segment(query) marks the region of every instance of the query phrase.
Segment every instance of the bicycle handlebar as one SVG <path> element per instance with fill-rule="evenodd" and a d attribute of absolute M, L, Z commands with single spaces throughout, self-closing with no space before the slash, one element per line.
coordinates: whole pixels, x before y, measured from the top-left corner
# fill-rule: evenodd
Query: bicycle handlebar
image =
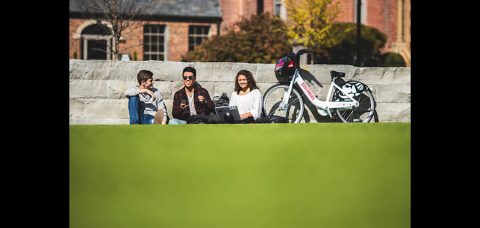
<path fill-rule="evenodd" d="M 294 56 L 294 61 L 298 69 L 299 67 L 300 69 L 300 64 L 299 62 L 300 56 L 306 53 L 312 53 L 312 51 L 308 49 L 302 49 L 298 51 L 297 52 Z"/>

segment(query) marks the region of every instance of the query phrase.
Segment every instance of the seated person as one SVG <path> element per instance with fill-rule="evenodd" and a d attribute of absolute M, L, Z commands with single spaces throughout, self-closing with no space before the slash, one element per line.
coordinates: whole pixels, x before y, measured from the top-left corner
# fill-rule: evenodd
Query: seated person
<path fill-rule="evenodd" d="M 251 72 L 246 70 L 240 70 L 237 74 L 235 78 L 235 91 L 231 95 L 229 106 L 237 106 L 241 119 L 241 123 L 254 123 L 260 116 L 262 112 L 262 95 L 255 81 Z"/>
<path fill-rule="evenodd" d="M 137 75 L 138 86 L 129 89 L 125 91 L 125 96 L 129 99 L 128 106 L 130 118 L 130 124 L 159 124 L 166 125 L 168 118 L 167 109 L 159 90 L 153 87 L 153 72 L 145 70 L 141 70 Z"/>
<path fill-rule="evenodd" d="M 185 67 L 182 74 L 184 87 L 177 91 L 174 95 L 172 116 L 175 117 L 170 120 L 169 124 L 203 123 L 208 123 L 208 116 L 210 113 L 214 113 L 214 104 L 209 95 L 208 91 L 200 86 L 196 82 L 196 70 L 192 67 Z"/>

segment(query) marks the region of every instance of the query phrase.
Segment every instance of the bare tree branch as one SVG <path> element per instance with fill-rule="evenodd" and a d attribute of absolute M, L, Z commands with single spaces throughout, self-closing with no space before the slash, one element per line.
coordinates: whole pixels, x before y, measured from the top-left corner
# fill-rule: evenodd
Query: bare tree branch
<path fill-rule="evenodd" d="M 111 34 L 113 38 L 113 45 L 110 46 L 109 52 L 113 54 L 113 60 L 117 60 L 120 54 L 124 50 L 120 50 L 120 39 L 127 28 L 132 30 L 144 24 L 137 19 L 149 8 L 154 0 L 144 0 L 140 1 L 132 0 L 76 0 L 81 4 L 84 11 L 83 16 L 86 19 L 94 19 L 98 22 L 105 21 L 112 27 L 102 26 L 105 30 L 105 34 Z"/>

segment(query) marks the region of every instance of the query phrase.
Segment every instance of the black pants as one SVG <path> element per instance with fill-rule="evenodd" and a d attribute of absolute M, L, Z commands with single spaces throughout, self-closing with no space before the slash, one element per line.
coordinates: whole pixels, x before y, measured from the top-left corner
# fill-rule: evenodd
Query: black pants
<path fill-rule="evenodd" d="M 187 119 L 187 123 L 190 124 L 202 124 L 209 123 L 209 115 L 201 114 L 199 115 L 195 115 L 191 116 Z"/>
<path fill-rule="evenodd" d="M 241 120 L 239 123 L 245 124 L 256 123 L 253 117 L 248 117 L 248 118 Z"/>
<path fill-rule="evenodd" d="M 226 117 L 228 116 L 210 113 L 210 115 L 208 115 L 208 123 L 213 124 L 241 124 L 256 123 L 256 122 L 253 117 L 250 117 L 239 121 L 235 121 L 232 116 Z"/>

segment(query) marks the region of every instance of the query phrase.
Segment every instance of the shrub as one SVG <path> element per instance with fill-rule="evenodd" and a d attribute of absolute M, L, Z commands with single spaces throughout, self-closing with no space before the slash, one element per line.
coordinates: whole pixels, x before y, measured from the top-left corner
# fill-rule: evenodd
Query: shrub
<path fill-rule="evenodd" d="M 406 67 L 406 64 L 403 58 L 400 54 L 392 52 L 387 52 L 382 55 L 382 65 L 385 67 Z"/>
<path fill-rule="evenodd" d="M 293 46 L 288 42 L 287 32 L 287 28 L 283 20 L 278 17 L 266 14 L 252 16 L 250 19 L 245 19 L 235 24 L 239 31 L 229 30 L 224 36 L 215 36 L 204 41 L 192 51 L 188 52 L 185 56 L 182 56 L 182 61 L 198 61 L 209 62 L 213 61 L 222 62 L 237 62 L 260 63 L 274 63 L 280 57 L 291 52 Z"/>
<path fill-rule="evenodd" d="M 315 53 L 315 63 L 338 64 L 347 64 L 354 65 L 354 59 L 356 40 L 356 23 L 334 23 L 331 29 L 331 37 L 336 41 L 332 48 L 318 48 Z M 379 66 L 382 64 L 381 59 L 381 54 L 380 50 L 384 47 L 387 39 L 386 35 L 377 29 L 369 26 L 361 25 L 361 36 L 359 46 L 359 51 L 358 55 L 359 59 L 359 66 Z"/>

